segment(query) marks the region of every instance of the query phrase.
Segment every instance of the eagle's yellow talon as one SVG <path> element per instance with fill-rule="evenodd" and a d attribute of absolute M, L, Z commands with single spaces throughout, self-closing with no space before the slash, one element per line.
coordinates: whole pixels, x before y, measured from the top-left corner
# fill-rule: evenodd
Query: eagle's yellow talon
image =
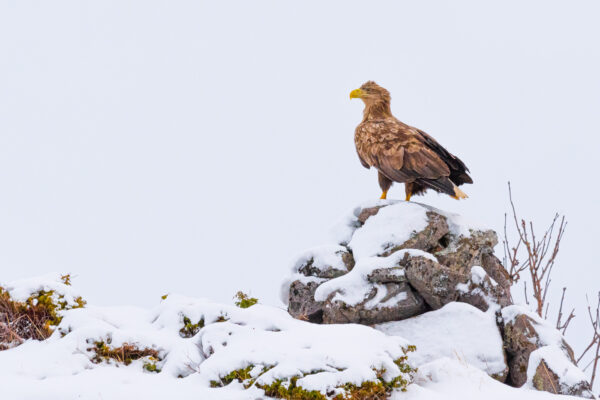
<path fill-rule="evenodd" d="M 457 200 L 464 199 L 465 199 L 469 197 L 461 190 L 457 187 L 455 185 L 454 190 L 455 195 L 451 197 Z"/>
<path fill-rule="evenodd" d="M 412 195 L 411 194 L 407 194 L 405 198 L 405 201 L 409 202 Z"/>
<path fill-rule="evenodd" d="M 384 191 L 381 196 L 380 199 L 386 199 L 387 197 L 387 191 Z"/>

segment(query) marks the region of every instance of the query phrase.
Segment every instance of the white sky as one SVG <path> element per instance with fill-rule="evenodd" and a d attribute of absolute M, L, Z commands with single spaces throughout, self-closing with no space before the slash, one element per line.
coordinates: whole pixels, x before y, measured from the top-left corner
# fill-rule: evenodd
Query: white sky
<path fill-rule="evenodd" d="M 594 1 L 419 1 L 322 2 L 254 1 L 189 2 L 179 1 L 5 1 L 0 2 L 0 277 L 7 280 L 58 270 L 77 274 L 76 284 L 93 304 L 156 304 L 163 293 L 175 292 L 229 302 L 238 289 L 249 291 L 266 303 L 277 304 L 278 284 L 294 254 L 321 242 L 329 226 L 354 205 L 380 195 L 375 172 L 363 169 L 354 153 L 353 132 L 362 115 L 362 102 L 348 100 L 348 92 L 371 79 L 392 91 L 392 110 L 399 119 L 427 131 L 469 165 L 475 184 L 464 187 L 470 198 L 463 203 L 432 193 L 416 200 L 459 213 L 500 230 L 508 207 L 506 181 L 511 180 L 520 212 L 544 227 L 555 211 L 567 214 L 569 224 L 554 278 L 555 293 L 568 284 L 568 302 L 585 306 L 585 296 L 600 289 L 597 253 L 600 219 L 597 211 L 600 89 L 600 5 Z M 582 308 L 573 334 L 583 335 L 587 324 Z M 391 190 L 391 198 L 403 198 L 402 184 Z"/>

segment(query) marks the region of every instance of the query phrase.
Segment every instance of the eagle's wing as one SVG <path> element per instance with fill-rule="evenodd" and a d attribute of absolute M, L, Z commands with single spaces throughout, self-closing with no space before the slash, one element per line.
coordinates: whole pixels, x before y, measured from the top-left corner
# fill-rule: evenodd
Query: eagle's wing
<path fill-rule="evenodd" d="M 459 185 L 465 183 L 473 183 L 472 178 L 466 173 L 470 171 L 460 159 L 449 152 L 434 139 L 425 132 L 416 128 L 412 128 L 417 131 L 423 142 L 431 149 L 447 164 L 450 169 L 450 178 L 455 184 Z"/>
<path fill-rule="evenodd" d="M 417 179 L 436 179 L 450 176 L 450 169 L 437 153 L 430 148 L 417 130 L 396 120 L 382 120 L 380 121 L 370 121 L 359 125 L 355 137 L 357 150 L 360 158 L 369 165 L 375 167 L 390 179 L 399 182 L 411 182 Z"/>

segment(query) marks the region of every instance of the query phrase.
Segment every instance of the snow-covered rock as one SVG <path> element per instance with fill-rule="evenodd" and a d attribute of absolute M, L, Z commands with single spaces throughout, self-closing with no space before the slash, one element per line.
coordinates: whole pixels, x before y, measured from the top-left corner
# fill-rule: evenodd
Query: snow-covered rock
<path fill-rule="evenodd" d="M 509 280 L 506 272 L 492 251 L 498 240 L 493 231 L 480 229 L 457 216 L 418 203 L 398 201 L 377 201 L 357 207 L 335 230 L 336 243 L 310 251 L 293 262 L 291 276 L 287 278 L 282 286 L 282 300 L 288 304 L 288 310 L 293 316 L 315 322 L 336 323 L 350 322 L 368 324 L 399 320 L 423 313 L 429 308 L 437 309 L 452 301 L 462 301 L 484 310 L 490 307 L 498 308 L 510 304 Z M 325 265 L 327 270 L 334 270 L 337 274 L 325 276 L 311 265 Z M 341 255 L 352 262 L 342 262 Z"/>
<path fill-rule="evenodd" d="M 549 324 L 535 313 L 528 310 L 524 307 L 516 305 L 512 305 L 502 309 L 503 330 L 505 347 L 509 357 L 510 375 L 510 382 L 516 386 L 527 386 L 554 393 L 575 395 L 589 398 L 593 397 L 590 386 L 584 373 L 576 367 L 573 351 L 559 331 Z"/>

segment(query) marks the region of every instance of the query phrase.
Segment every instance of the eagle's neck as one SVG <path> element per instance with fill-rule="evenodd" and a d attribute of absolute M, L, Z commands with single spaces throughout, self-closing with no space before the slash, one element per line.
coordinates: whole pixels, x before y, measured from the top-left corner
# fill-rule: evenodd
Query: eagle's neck
<path fill-rule="evenodd" d="M 370 120 L 387 118 L 392 116 L 389 100 L 380 100 L 378 102 L 366 105 L 364 111 L 364 117 L 363 121 L 367 121 Z"/>

